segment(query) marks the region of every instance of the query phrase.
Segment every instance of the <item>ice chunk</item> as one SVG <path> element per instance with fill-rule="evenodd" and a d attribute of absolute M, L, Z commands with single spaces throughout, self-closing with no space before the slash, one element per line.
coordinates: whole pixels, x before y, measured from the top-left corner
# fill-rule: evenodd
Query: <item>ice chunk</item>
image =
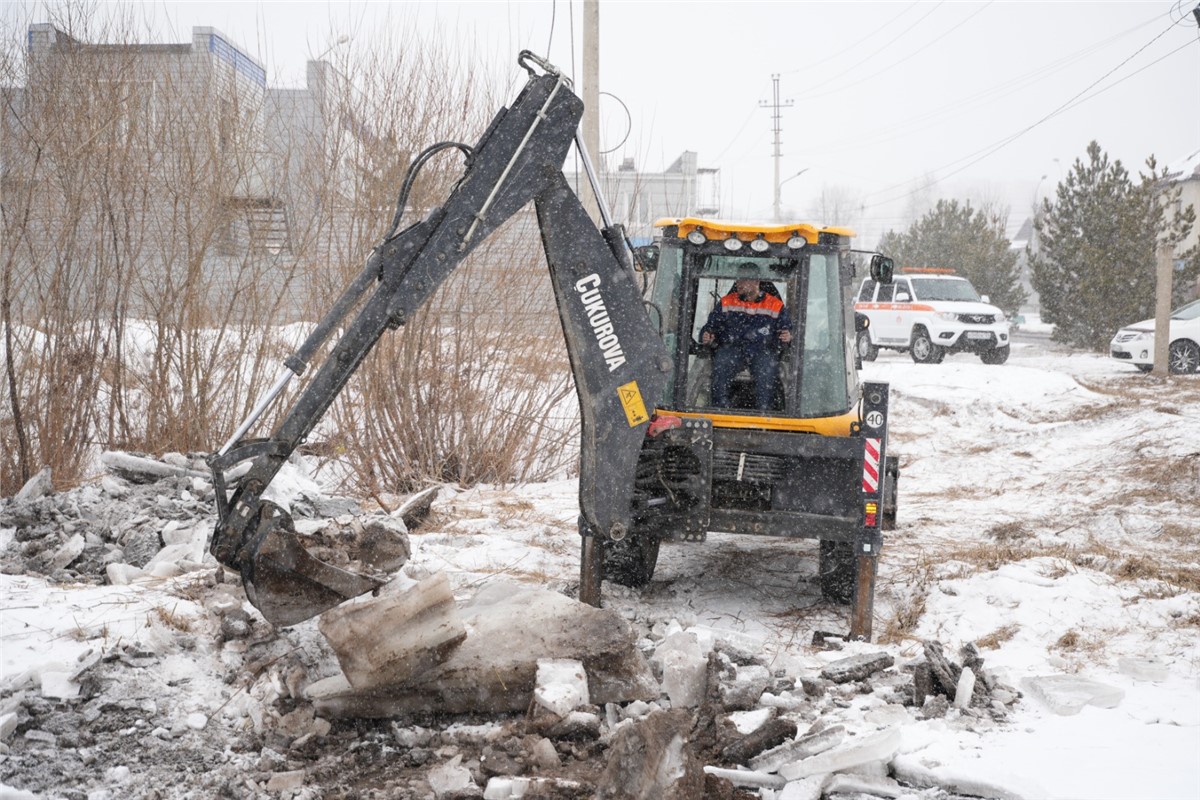
<path fill-rule="evenodd" d="M 573 659 L 539 659 L 537 663 L 536 684 L 534 696 L 537 703 L 560 717 L 565 717 L 568 713 L 582 705 L 589 704 L 587 676 L 581 661 Z"/>
<path fill-rule="evenodd" d="M 907 794 L 912 795 L 892 778 L 864 776 L 855 774 L 840 773 L 832 776 L 827 786 L 829 794 L 865 795 L 869 797 L 898 798 Z"/>
<path fill-rule="evenodd" d="M 1137 680 L 1159 682 L 1167 680 L 1169 673 L 1168 667 L 1161 659 L 1154 657 L 1123 657 L 1118 659 L 1118 668 L 1119 672 Z"/>
<path fill-rule="evenodd" d="M 996 778 L 976 771 L 968 774 L 951 767 L 937 766 L 927 767 L 918 757 L 911 755 L 898 755 L 892 761 L 892 769 L 895 778 L 905 784 L 925 788 L 937 787 L 957 795 L 966 795 L 994 800 L 1019 800 L 1048 797 L 1049 793 L 1025 779 L 1017 777 Z"/>
<path fill-rule="evenodd" d="M 794 741 L 783 744 L 756 757 L 749 763 L 753 769 L 769 772 L 775 772 L 785 764 L 806 759 L 823 752 L 841 743 L 847 733 L 843 725 L 834 725 L 820 731 L 809 734 Z"/>
<path fill-rule="evenodd" d="M 773 788 L 782 788 L 786 782 L 782 777 L 758 771 L 729 769 L 710 766 L 704 766 L 704 772 L 719 778 L 727 779 L 736 786 L 743 786 Z"/>
<path fill-rule="evenodd" d="M 898 750 L 901 739 L 900 729 L 892 728 L 887 730 L 860 738 L 848 746 L 835 750 L 827 751 L 809 758 L 783 765 L 779 770 L 780 775 L 790 781 L 814 775 L 826 774 L 875 761 L 890 759 Z"/>
<path fill-rule="evenodd" d="M 1115 708 L 1125 697 L 1122 689 L 1093 680 L 1073 675 L 1060 674 L 1056 675 L 1032 677 L 1023 679 L 1022 684 L 1030 694 L 1037 697 L 1055 713 L 1064 716 L 1076 715 L 1085 705 L 1091 704 L 1101 708 Z"/>
<path fill-rule="evenodd" d="M 465 767 L 461 765 L 462 758 L 461 754 L 455 756 L 449 761 L 431 770 L 426 779 L 437 799 L 449 794 L 460 792 L 474 785 L 470 771 Z"/>
<path fill-rule="evenodd" d="M 957 684 L 953 704 L 956 708 L 965 709 L 970 706 L 975 684 L 975 673 L 968 667 L 964 667 L 961 672 Z"/>
<path fill-rule="evenodd" d="M 79 534 L 75 534 L 57 550 L 51 559 L 51 563 L 54 568 L 59 569 L 65 568 L 81 555 L 85 548 L 85 541 L 83 536 Z"/>
<path fill-rule="evenodd" d="M 707 690 L 707 659 L 696 636 L 689 632 L 680 632 L 667 637 L 656 650 L 653 659 L 662 666 L 662 689 L 669 696 L 673 708 L 699 706 Z"/>
<path fill-rule="evenodd" d="M 736 667 L 736 676 L 733 682 L 728 684 L 722 683 L 719 688 L 721 700 L 723 707 L 729 710 L 749 710 L 755 707 L 771 680 L 771 673 L 766 667 L 758 665 L 748 665 Z"/>
<path fill-rule="evenodd" d="M 776 796 L 777 800 L 821 800 L 825 788 L 831 776 L 822 774 L 794 781 L 788 782 Z"/>
<path fill-rule="evenodd" d="M 760 708 L 750 711 L 740 711 L 729 714 L 729 720 L 740 734 L 747 735 L 758 729 L 769 720 L 775 716 L 774 708 L 766 708 Z"/>
<path fill-rule="evenodd" d="M 14 498 L 15 503 L 22 503 L 34 500 L 49 494 L 53 491 L 51 468 L 46 466 L 27 481 L 17 493 Z"/>
<path fill-rule="evenodd" d="M 46 670 L 41 673 L 41 693 L 43 697 L 62 700 L 71 699 L 79 696 L 81 688 L 79 684 L 70 680 L 71 672 Z"/>

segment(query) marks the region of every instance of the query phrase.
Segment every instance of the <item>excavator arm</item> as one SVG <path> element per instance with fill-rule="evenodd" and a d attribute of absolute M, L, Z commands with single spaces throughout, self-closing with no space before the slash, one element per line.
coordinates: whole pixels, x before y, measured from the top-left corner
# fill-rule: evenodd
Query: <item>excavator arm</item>
<path fill-rule="evenodd" d="M 598 539 L 622 539 L 630 524 L 633 475 L 653 404 L 664 389 L 672 363 L 645 310 L 620 226 L 611 224 L 577 131 L 584 106 L 560 71 L 526 51 L 518 59 L 530 77 L 511 107 L 501 110 L 468 156 L 465 172 L 443 203 L 420 222 L 386 236 L 370 255 L 364 268 L 296 352 L 284 361 L 284 372 L 229 441 L 209 459 L 216 490 L 218 521 L 209 548 L 220 564 L 240 572 L 249 599 L 273 625 L 292 625 L 380 585 L 378 581 L 323 563 L 307 553 L 297 539 L 289 513 L 263 496 L 279 469 L 306 438 L 386 331 L 406 324 L 470 252 L 506 220 L 532 201 L 535 206 L 581 411 L 580 525 L 585 551 Z M 242 438 L 294 377 L 303 374 L 314 355 L 355 308 L 357 312 L 268 439 L 249 441 Z M 562 167 L 573 140 L 581 154 L 600 205 L 603 227 L 598 229 L 563 176 Z M 230 496 L 225 476 L 229 471 L 250 464 Z"/>

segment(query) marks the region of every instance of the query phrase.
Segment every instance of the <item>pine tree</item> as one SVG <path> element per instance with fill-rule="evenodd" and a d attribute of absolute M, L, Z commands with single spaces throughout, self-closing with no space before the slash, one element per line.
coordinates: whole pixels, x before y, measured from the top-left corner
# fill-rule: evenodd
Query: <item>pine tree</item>
<path fill-rule="evenodd" d="M 898 267 L 937 267 L 954 269 L 955 274 L 970 280 L 980 294 L 988 296 L 990 302 L 1013 315 L 1027 296 L 1020 285 L 1016 254 L 1004 233 L 1006 215 L 972 208 L 969 202 L 962 206 L 955 200 L 939 200 L 936 205 L 904 233 L 888 232 L 881 238 L 879 250 L 894 259 Z"/>
<path fill-rule="evenodd" d="M 1104 350 L 1114 333 L 1123 326 L 1154 316 L 1156 270 L 1155 251 L 1160 240 L 1175 247 L 1187 237 L 1196 218 L 1193 207 L 1176 210 L 1180 190 L 1166 183 L 1152 156 L 1146 163 L 1150 170 L 1136 184 L 1118 159 L 1111 162 L 1095 140 L 1087 147 L 1087 163 L 1078 158 L 1057 190 L 1053 204 L 1046 198 L 1035 221 L 1038 248 L 1028 250 L 1033 285 L 1040 296 L 1042 320 L 1055 325 L 1053 339 L 1081 348 Z M 1195 276 L 1200 268 L 1200 248 L 1194 247 L 1181 256 L 1185 269 L 1176 273 L 1176 289 Z"/>

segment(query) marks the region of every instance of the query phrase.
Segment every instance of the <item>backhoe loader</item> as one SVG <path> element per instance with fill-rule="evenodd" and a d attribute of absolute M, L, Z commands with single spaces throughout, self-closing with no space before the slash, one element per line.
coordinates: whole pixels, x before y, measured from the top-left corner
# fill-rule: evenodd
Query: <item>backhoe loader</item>
<path fill-rule="evenodd" d="M 384 333 L 405 324 L 472 249 L 529 202 L 534 204 L 581 410 L 580 468 L 581 600 L 599 606 L 602 578 L 640 585 L 652 577 L 660 541 L 670 538 L 701 539 L 708 530 L 819 538 L 827 597 L 853 603 L 851 634 L 869 639 L 875 565 L 889 490 L 879 468 L 886 463 L 887 385 L 859 386 L 852 360 L 853 320 L 847 291 L 854 270 L 848 231 L 797 225 L 752 229 L 688 219 L 664 224 L 659 246 L 638 249 L 640 268 L 621 226 L 612 222 L 578 130 L 583 105 L 560 70 L 526 50 L 517 59 L 529 79 L 510 107 L 501 109 L 474 147 L 452 141 L 433 145 L 415 158 L 404 180 L 391 226 L 355 278 L 294 354 L 285 360 L 279 377 L 224 446 L 210 457 L 219 517 L 209 548 L 219 563 L 240 573 L 248 597 L 271 624 L 289 626 L 382 585 L 379 581 L 318 561 L 300 545 L 289 512 L 263 496 L 275 475 L 311 431 Z M 693 340 L 698 320 L 732 270 L 734 259 L 759 263 L 795 313 L 797 338 L 783 358 L 777 406 L 766 412 L 711 408 L 705 393 L 706 352 Z M 450 147 L 466 154 L 466 169 L 440 207 L 406 228 L 399 225 L 416 173 L 431 156 Z M 294 378 L 302 375 L 336 329 L 341 332 L 268 439 L 243 438 Z M 602 225 L 595 224 L 561 171 L 573 142 L 596 196 Z M 876 255 L 871 273 L 881 280 L 891 262 Z M 879 480 L 867 486 L 872 462 Z"/>

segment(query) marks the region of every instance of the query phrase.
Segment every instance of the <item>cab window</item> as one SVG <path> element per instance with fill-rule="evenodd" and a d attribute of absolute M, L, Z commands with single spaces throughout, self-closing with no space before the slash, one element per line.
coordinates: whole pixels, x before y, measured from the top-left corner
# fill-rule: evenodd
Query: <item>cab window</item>
<path fill-rule="evenodd" d="M 875 302 L 883 303 L 887 303 L 892 301 L 896 285 L 894 284 L 884 284 L 880 286 L 878 296 Z"/>
<path fill-rule="evenodd" d="M 848 406 L 846 372 L 847 342 L 843 326 L 844 312 L 837 254 L 815 254 L 809 258 L 806 283 L 807 295 L 802 323 L 804 332 L 799 405 L 798 412 L 803 417 L 832 415 L 843 412 Z"/>
<path fill-rule="evenodd" d="M 874 280 L 869 279 L 864 281 L 857 299 L 858 302 L 871 302 L 875 291 L 876 283 Z"/>
<path fill-rule="evenodd" d="M 708 406 L 711 400 L 711 352 L 700 345 L 701 331 L 722 297 L 734 290 L 738 265 L 752 259 L 742 256 L 707 256 L 705 262 L 698 271 L 695 311 L 691 326 L 691 344 L 687 360 L 686 404 L 696 406 Z M 794 262 L 786 266 L 788 273 L 783 270 L 784 264 L 777 259 L 753 259 L 760 268 L 762 292 L 779 296 L 794 317 L 789 301 L 788 272 L 794 272 Z"/>
<path fill-rule="evenodd" d="M 658 268 L 653 274 L 653 282 L 648 291 L 651 320 L 659 329 L 668 352 L 674 352 L 677 344 L 677 334 L 682 276 L 682 251 L 677 247 L 661 247 Z M 674 373 L 672 372 L 662 399 L 672 398 L 674 390 Z"/>

